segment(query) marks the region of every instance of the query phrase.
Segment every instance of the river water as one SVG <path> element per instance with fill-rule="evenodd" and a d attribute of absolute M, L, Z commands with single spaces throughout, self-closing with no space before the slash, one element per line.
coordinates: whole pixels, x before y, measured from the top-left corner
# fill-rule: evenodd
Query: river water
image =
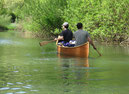
<path fill-rule="evenodd" d="M 100 45 L 96 44 L 96 45 L 98 49 L 102 54 L 101 58 L 94 49 L 90 46 L 90 55 L 88 59 L 84 58 L 63 56 L 58 55 L 56 50 L 56 46 L 54 42 L 41 47 L 42 46 L 39 46 L 40 39 L 28 38 L 26 34 L 21 33 L 17 32 L 0 32 L 0 94 L 129 94 L 129 47 L 124 47 L 116 45 Z"/>

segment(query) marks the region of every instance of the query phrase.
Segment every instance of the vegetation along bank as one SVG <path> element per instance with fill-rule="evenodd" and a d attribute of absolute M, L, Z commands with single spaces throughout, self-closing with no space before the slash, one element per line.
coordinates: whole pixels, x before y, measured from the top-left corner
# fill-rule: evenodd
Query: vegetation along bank
<path fill-rule="evenodd" d="M 129 6 L 129 0 L 0 0 L 0 29 L 3 30 L 12 29 L 16 29 L 20 31 L 25 31 L 34 32 L 35 36 L 44 38 L 48 38 L 51 36 L 59 34 L 61 31 L 61 26 L 64 21 L 65 21 L 69 22 L 70 26 L 70 28 L 73 32 L 77 30 L 76 25 L 76 23 L 81 22 L 84 24 L 84 29 L 88 31 L 91 35 L 94 40 L 108 42 L 114 42 L 125 43 L 129 43 L 129 25 L 128 27 L 129 18 L 128 20 L 129 14 L 129 9 L 128 4 Z M 11 23 L 16 23 L 12 25 Z"/>

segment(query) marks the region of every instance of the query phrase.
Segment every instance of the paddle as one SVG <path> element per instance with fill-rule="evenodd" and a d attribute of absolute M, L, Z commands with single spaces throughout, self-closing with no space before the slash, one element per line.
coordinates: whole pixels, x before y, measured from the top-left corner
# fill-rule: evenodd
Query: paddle
<path fill-rule="evenodd" d="M 52 42 L 56 40 L 52 40 L 50 41 L 45 41 L 39 42 L 39 45 L 42 46 Z"/>
<path fill-rule="evenodd" d="M 102 56 L 100 52 L 96 49 L 95 49 L 100 56 Z"/>

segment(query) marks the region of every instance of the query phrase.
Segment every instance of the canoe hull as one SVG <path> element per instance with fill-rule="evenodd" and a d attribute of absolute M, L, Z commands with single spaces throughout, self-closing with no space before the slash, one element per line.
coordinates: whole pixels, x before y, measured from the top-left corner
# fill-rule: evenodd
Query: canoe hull
<path fill-rule="evenodd" d="M 58 54 L 68 55 L 71 56 L 84 57 L 88 58 L 89 54 L 89 43 L 88 42 L 84 44 L 79 46 L 73 47 L 64 47 L 57 45 L 57 50 Z"/>

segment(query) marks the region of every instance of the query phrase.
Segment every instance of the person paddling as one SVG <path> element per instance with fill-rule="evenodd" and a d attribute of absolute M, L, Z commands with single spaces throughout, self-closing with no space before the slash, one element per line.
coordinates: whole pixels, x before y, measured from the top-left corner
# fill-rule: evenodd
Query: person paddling
<path fill-rule="evenodd" d="M 88 32 L 83 30 L 83 24 L 81 23 L 77 23 L 77 28 L 79 29 L 75 32 L 74 32 L 73 36 L 75 37 L 75 42 L 76 40 L 75 45 L 76 46 L 78 46 L 83 44 L 89 41 L 89 42 L 93 47 L 95 50 L 96 48 L 93 42 L 90 37 L 89 33 Z"/>
<path fill-rule="evenodd" d="M 54 39 L 59 41 L 58 42 L 64 43 L 62 44 L 65 46 L 69 46 L 66 44 L 68 44 L 71 39 L 72 41 L 73 35 L 72 31 L 68 29 L 69 25 L 68 22 L 64 22 L 62 26 L 63 30 L 59 36 L 57 36 L 59 37 Z"/>
<path fill-rule="evenodd" d="M 65 45 L 63 46 L 73 47 L 74 45 L 75 44 L 70 44 L 69 41 L 72 40 L 73 36 L 73 35 L 72 31 L 68 29 L 69 25 L 68 22 L 64 22 L 62 26 L 63 30 L 59 36 L 57 36 L 59 37 L 54 39 L 54 40 L 49 41 L 45 41 L 39 42 L 40 46 L 42 46 L 54 41 L 58 41 L 58 44 Z"/>

